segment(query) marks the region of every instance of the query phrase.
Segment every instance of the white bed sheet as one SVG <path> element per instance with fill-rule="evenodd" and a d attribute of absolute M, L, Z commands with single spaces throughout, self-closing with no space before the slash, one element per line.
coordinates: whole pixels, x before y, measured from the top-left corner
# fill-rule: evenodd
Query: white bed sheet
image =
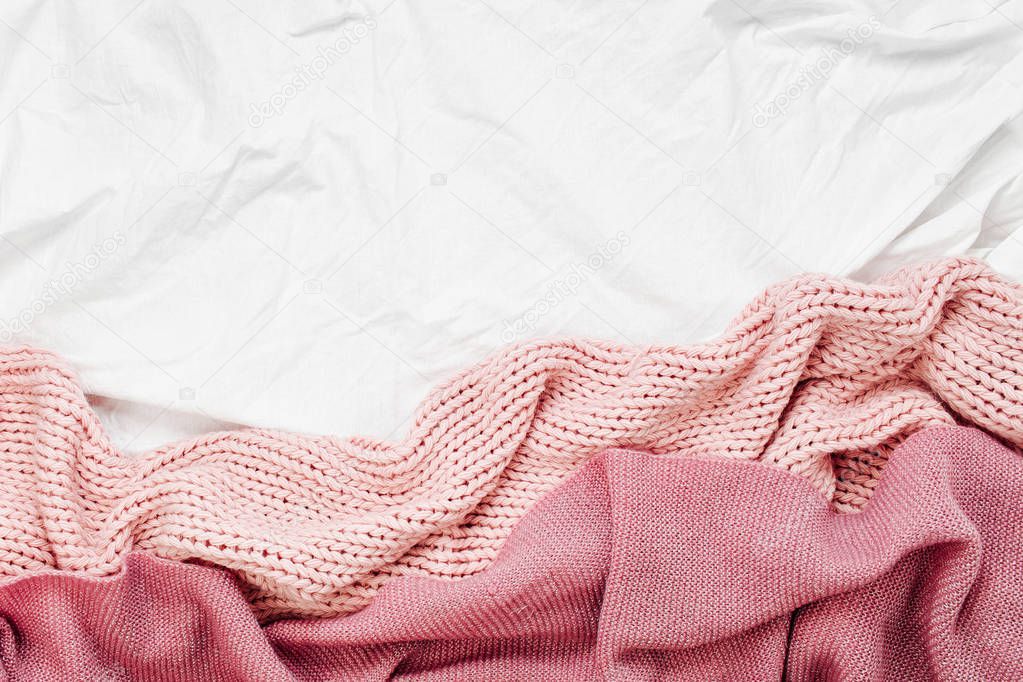
<path fill-rule="evenodd" d="M 587 2 L 486 0 L 277 3 L 266 0 L 135 0 L 101 3 L 6 0 L 0 7 L 0 337 L 53 349 L 71 360 L 116 442 L 131 451 L 229 423 L 309 431 L 396 438 L 431 385 L 508 342 L 570 333 L 640 343 L 691 342 L 713 336 L 763 286 L 804 269 L 867 278 L 918 259 L 964 253 L 983 256 L 1008 275 L 1023 279 L 1023 2 L 884 0 L 823 2 L 604 0 Z"/>

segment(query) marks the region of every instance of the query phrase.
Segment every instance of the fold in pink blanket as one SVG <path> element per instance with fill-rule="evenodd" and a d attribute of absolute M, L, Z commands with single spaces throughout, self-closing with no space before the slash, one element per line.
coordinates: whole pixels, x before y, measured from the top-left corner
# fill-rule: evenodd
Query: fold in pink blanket
<path fill-rule="evenodd" d="M 114 450 L 69 370 L 50 354 L 21 347 L 0 352 L 0 594 L 0 658 L 9 679 L 378 679 L 390 676 L 423 679 L 1020 679 L 1023 675 L 1023 468 L 1023 291 L 975 261 L 952 260 L 902 271 L 872 286 L 808 275 L 774 286 L 749 306 L 721 339 L 700 346 L 628 348 L 579 340 L 511 347 L 439 387 L 424 402 L 409 436 L 395 443 L 252 430 L 217 434 L 130 458 Z"/>

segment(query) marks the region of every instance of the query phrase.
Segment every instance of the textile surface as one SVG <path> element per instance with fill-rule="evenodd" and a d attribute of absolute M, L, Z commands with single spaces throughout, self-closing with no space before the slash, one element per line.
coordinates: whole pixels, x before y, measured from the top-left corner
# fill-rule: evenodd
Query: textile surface
<path fill-rule="evenodd" d="M 893 448 L 919 429 L 964 420 L 1018 446 L 1023 441 L 1023 292 L 976 261 L 953 259 L 906 269 L 872 286 L 810 274 L 783 282 L 755 299 L 721 338 L 702 345 L 633 348 L 575 340 L 540 342 L 508 348 L 441 385 L 426 398 L 408 435 L 395 443 L 256 430 L 222 432 L 129 458 L 114 449 L 71 372 L 53 355 L 21 347 L 0 352 L 0 575 L 12 578 L 56 569 L 98 577 L 117 574 L 135 549 L 169 559 L 202 561 L 234 570 L 263 622 L 286 616 L 327 616 L 361 609 L 394 576 L 465 578 L 489 566 L 517 522 L 542 498 L 596 455 L 611 448 L 750 461 L 800 477 L 838 511 L 852 512 L 868 502 Z"/>
<path fill-rule="evenodd" d="M 7 680 L 386 680 L 712 680 L 1014 680 L 1023 677 L 1023 468 L 1020 454 L 972 427 L 936 427 L 917 434 L 897 448 L 868 506 L 859 514 L 838 514 L 805 477 L 755 462 L 615 450 L 599 455 L 526 514 L 489 568 L 458 581 L 403 576 L 388 583 L 365 610 L 329 619 L 281 620 L 262 628 L 248 605 L 242 583 L 222 568 L 163 560 L 141 552 L 128 554 L 120 573 L 103 579 L 70 573 L 31 576 L 0 587 L 0 660 Z"/>

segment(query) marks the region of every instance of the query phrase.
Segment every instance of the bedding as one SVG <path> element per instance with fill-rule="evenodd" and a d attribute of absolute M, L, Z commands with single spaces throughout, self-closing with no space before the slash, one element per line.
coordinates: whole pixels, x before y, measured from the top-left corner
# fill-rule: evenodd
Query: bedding
<path fill-rule="evenodd" d="M 737 309 L 764 287 L 800 271 L 819 271 L 866 281 L 913 262 L 963 253 L 984 258 L 1006 275 L 1021 278 L 1023 3 L 845 0 L 820 4 L 742 0 L 547 2 L 448 0 L 426 4 L 402 1 L 118 0 L 94 5 L 7 0 L 0 11 L 0 339 L 54 350 L 70 360 L 115 443 L 132 454 L 235 424 L 392 438 L 408 430 L 415 408 L 434 384 L 510 343 L 561 336 L 604 338 L 626 345 L 697 342 L 717 335 Z"/>
<path fill-rule="evenodd" d="M 1011 680 L 1023 670 L 1019 561 L 1023 459 L 976 429 L 953 426 L 930 428 L 909 438 L 893 455 L 869 507 L 860 515 L 837 515 L 804 479 L 750 462 L 610 451 L 597 456 L 522 519 L 490 569 L 454 582 L 408 578 L 389 583 L 363 612 L 330 620 L 282 620 L 260 628 L 238 583 L 221 569 L 161 560 L 143 552 L 129 554 L 120 573 L 99 579 L 64 573 L 33 576 L 0 588 L 0 650 L 11 679 L 151 679 L 318 680 L 731 679 Z"/>
<path fill-rule="evenodd" d="M 825 3 L 756 0 L 622 1 L 394 0 L 116 0 L 96 5 L 9 0 L 0 12 L 0 680 L 616 679 L 868 679 L 1015 680 L 1023 678 L 1023 518 L 1023 179 L 1023 1 L 843 0 Z"/>
<path fill-rule="evenodd" d="M 1023 673 L 1023 578 L 1017 569 L 1023 544 L 1018 500 L 1023 489 L 1023 289 L 976 260 L 951 259 L 901 270 L 871 285 L 807 274 L 772 286 L 748 305 L 722 337 L 702 345 L 625 347 L 577 340 L 512 346 L 438 386 L 422 404 L 408 436 L 395 442 L 253 430 L 216 433 L 130 458 L 115 450 L 68 368 L 52 354 L 23 347 L 7 349 L 0 360 L 0 573 L 1 659 L 12 679 L 43 679 L 49 664 L 87 678 L 126 671 L 155 678 L 315 679 L 325 674 L 365 679 L 516 679 L 537 673 L 619 679 L 686 679 L 728 676 L 1011 680 Z M 143 643 L 116 628 L 135 629 L 140 619 L 169 629 Z M 77 625 L 55 637 L 52 624 L 64 618 Z"/>

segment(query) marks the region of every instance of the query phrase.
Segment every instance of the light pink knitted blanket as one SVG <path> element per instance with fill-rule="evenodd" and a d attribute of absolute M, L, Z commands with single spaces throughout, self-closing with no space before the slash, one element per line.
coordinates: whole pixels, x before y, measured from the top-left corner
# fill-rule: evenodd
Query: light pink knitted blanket
<path fill-rule="evenodd" d="M 172 560 L 194 560 L 230 569 L 240 580 L 255 611 L 263 621 L 289 616 L 328 616 L 361 609 L 389 581 L 400 575 L 447 579 L 476 575 L 491 564 L 514 526 L 542 498 L 600 452 L 623 447 L 652 453 L 756 461 L 803 478 L 838 512 L 855 512 L 868 502 L 893 448 L 922 428 L 967 421 L 1017 446 L 1023 443 L 1023 291 L 975 261 L 950 260 L 904 270 L 872 286 L 808 275 L 774 286 L 749 305 L 722 338 L 703 345 L 634 348 L 575 340 L 526 344 L 504 350 L 435 389 L 421 406 L 411 432 L 399 442 L 305 436 L 260 430 L 219 433 L 128 459 L 113 448 L 70 371 L 53 355 L 21 347 L 0 352 L 0 575 L 11 578 L 56 570 L 93 577 L 117 575 L 133 550 Z"/>

